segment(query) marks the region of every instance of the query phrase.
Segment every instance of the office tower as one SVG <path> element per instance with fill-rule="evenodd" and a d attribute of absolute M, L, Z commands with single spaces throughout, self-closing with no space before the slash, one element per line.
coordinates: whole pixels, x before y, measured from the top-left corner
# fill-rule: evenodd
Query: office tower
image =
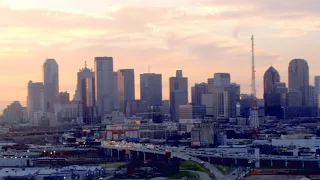
<path fill-rule="evenodd" d="M 202 105 L 204 105 L 206 109 L 205 112 L 206 112 L 206 116 L 213 116 L 213 102 L 214 104 L 213 95 L 213 91 L 212 93 L 204 94 L 201 95 L 201 101 Z"/>
<path fill-rule="evenodd" d="M 309 90 L 308 92 L 309 84 L 309 67 L 307 61 L 303 59 L 293 59 L 289 64 L 288 71 L 289 81 L 289 91 L 293 90 L 297 91 L 301 91 L 302 95 L 302 106 L 308 106 L 309 104 L 308 102 L 309 98 L 309 94 L 308 96 Z"/>
<path fill-rule="evenodd" d="M 77 87 L 75 92 L 74 99 L 72 100 L 81 102 L 83 101 L 82 96 L 83 92 L 82 94 L 82 84 L 81 86 L 83 79 L 92 78 L 90 79 L 94 78 L 93 79 L 95 78 L 95 74 L 92 70 L 92 69 L 87 68 L 87 65 L 85 61 L 85 65 L 84 68 L 80 69 L 78 73 L 77 74 Z"/>
<path fill-rule="evenodd" d="M 229 86 L 230 84 L 230 74 L 228 73 L 215 73 L 214 76 L 214 87 Z"/>
<path fill-rule="evenodd" d="M 183 75 L 182 70 L 176 70 L 176 77 L 183 77 Z"/>
<path fill-rule="evenodd" d="M 81 86 L 81 93 L 82 91 L 81 97 L 82 101 L 81 101 L 83 109 L 82 112 L 83 112 L 80 117 L 83 117 L 83 120 L 85 124 L 93 124 L 97 123 L 97 111 L 95 95 L 95 78 L 93 77 L 89 77 L 91 78 L 86 78 L 82 79 Z"/>
<path fill-rule="evenodd" d="M 57 96 L 57 98 L 56 103 L 60 103 L 65 104 L 70 103 L 70 94 L 67 92 L 60 92 Z"/>
<path fill-rule="evenodd" d="M 203 83 L 197 84 L 197 83 L 191 88 L 192 94 L 192 104 L 195 105 L 200 105 L 202 104 L 201 99 L 202 94 L 207 94 L 208 92 L 208 85 L 207 83 Z"/>
<path fill-rule="evenodd" d="M 319 111 L 320 107 L 319 101 L 320 89 L 320 76 L 315 76 L 315 81 L 314 79 L 315 83 L 314 81 L 315 87 L 315 99 L 316 105 L 315 105 L 317 108 L 317 113 L 318 117 L 320 115 Z"/>
<path fill-rule="evenodd" d="M 28 85 L 28 89 L 27 106 L 27 112 L 28 116 L 31 121 L 31 123 L 33 123 L 34 115 L 35 112 L 39 112 L 39 111 L 43 112 L 45 110 L 44 99 L 44 86 L 42 82 L 35 82 L 29 81 Z"/>
<path fill-rule="evenodd" d="M 308 92 L 309 96 L 309 107 L 316 107 L 316 95 L 315 86 L 309 85 L 309 94 Z"/>
<path fill-rule="evenodd" d="M 238 102 L 240 98 L 238 93 L 239 85 L 238 85 L 235 84 L 224 87 L 220 86 L 221 87 L 216 87 L 214 88 L 213 97 L 213 116 L 216 118 L 225 118 L 236 117 L 236 110 L 237 100 Z"/>
<path fill-rule="evenodd" d="M 113 84 L 114 86 L 113 78 L 114 80 L 113 69 L 113 58 L 111 57 L 95 57 L 95 89 L 96 93 L 95 93 L 98 112 L 99 115 L 102 116 L 106 114 L 108 114 L 112 112 L 114 108 L 113 101 L 114 95 L 113 91 L 114 89 Z"/>
<path fill-rule="evenodd" d="M 214 78 L 208 78 L 207 82 L 208 84 L 208 93 L 213 93 L 214 83 Z"/>
<path fill-rule="evenodd" d="M 119 111 L 125 114 L 126 112 L 126 103 L 129 101 L 135 100 L 135 95 L 134 76 L 134 70 L 132 69 L 120 69 L 122 70 L 118 70 L 117 78 L 118 80 L 118 97 L 119 107 Z"/>
<path fill-rule="evenodd" d="M 278 72 L 275 68 L 271 66 L 271 68 L 270 66 L 266 72 L 265 71 L 264 78 L 264 94 L 266 94 L 274 92 L 274 90 L 273 89 L 275 84 L 280 82 L 280 76 Z"/>
<path fill-rule="evenodd" d="M 188 104 L 184 105 L 180 105 L 179 107 L 179 111 L 180 115 L 179 114 L 180 119 L 203 119 L 205 116 L 205 106 L 203 105 L 199 105 Z"/>
<path fill-rule="evenodd" d="M 287 88 L 285 83 L 281 82 L 277 83 L 275 83 L 274 86 L 274 91 L 275 93 L 279 93 L 280 95 L 280 103 L 281 107 L 283 107 L 287 106 L 287 98 L 288 88 Z"/>
<path fill-rule="evenodd" d="M 265 111 L 265 115 L 268 116 L 276 116 L 279 118 L 280 118 L 282 114 L 281 101 L 281 94 L 276 92 L 275 93 L 276 83 L 280 83 L 280 76 L 278 72 L 275 68 L 271 66 L 271 67 L 268 68 L 264 75 L 264 99 L 265 105 L 264 103 Z"/>
<path fill-rule="evenodd" d="M 177 70 L 176 75 L 178 76 L 174 77 L 170 77 L 169 81 L 170 97 L 170 108 L 171 120 L 177 122 L 179 121 L 179 105 L 183 105 L 188 103 L 188 78 L 179 76 L 182 75 L 182 71 L 181 70 Z"/>
<path fill-rule="evenodd" d="M 45 111 L 50 112 L 54 112 L 54 106 L 56 99 L 57 94 L 58 96 L 59 90 L 59 79 L 58 66 L 57 62 L 53 59 L 47 59 L 43 65 L 43 76 L 44 90 L 45 110 Z"/>
<path fill-rule="evenodd" d="M 302 107 L 303 103 L 303 96 L 302 91 L 294 89 L 289 89 L 289 91 L 287 95 L 287 99 L 288 103 L 287 102 L 288 107 Z"/>
<path fill-rule="evenodd" d="M 161 106 L 162 104 L 162 76 L 161 74 L 149 73 L 143 73 L 145 74 L 140 74 L 140 99 L 144 101 L 146 101 L 148 106 Z"/>
<path fill-rule="evenodd" d="M 240 116 L 246 118 L 248 118 L 250 115 L 250 110 L 253 102 L 253 98 L 251 94 L 240 94 Z"/>
<path fill-rule="evenodd" d="M 165 114 L 170 114 L 170 101 L 168 100 L 163 100 L 162 103 L 162 112 Z"/>
<path fill-rule="evenodd" d="M 149 114 L 147 113 L 148 111 L 148 107 L 146 101 L 138 100 L 130 100 L 132 101 L 127 101 L 126 106 L 126 111 L 125 113 L 127 117 L 132 117 L 134 115 L 139 116 L 143 116 Z"/>
<path fill-rule="evenodd" d="M 114 94 L 113 99 L 114 105 L 114 109 L 117 110 L 119 109 L 118 94 L 118 77 L 117 73 L 118 74 L 117 72 L 113 72 L 113 92 Z"/>

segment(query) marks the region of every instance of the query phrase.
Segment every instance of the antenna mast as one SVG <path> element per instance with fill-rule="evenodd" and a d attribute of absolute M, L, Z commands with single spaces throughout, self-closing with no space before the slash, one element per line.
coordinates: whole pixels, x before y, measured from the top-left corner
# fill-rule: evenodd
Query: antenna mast
<path fill-rule="evenodd" d="M 255 76 L 255 67 L 254 52 L 254 37 L 253 34 L 251 38 L 252 44 L 252 51 L 251 49 L 252 55 L 252 77 L 251 82 L 252 80 L 251 89 L 252 87 L 251 91 L 252 95 L 255 101 L 256 99 L 256 91 Z"/>

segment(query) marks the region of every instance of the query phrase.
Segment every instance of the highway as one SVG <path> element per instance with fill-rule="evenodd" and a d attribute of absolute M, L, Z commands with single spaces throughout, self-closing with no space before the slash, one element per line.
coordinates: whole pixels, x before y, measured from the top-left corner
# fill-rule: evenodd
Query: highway
<path fill-rule="evenodd" d="M 213 165 L 197 158 L 198 157 L 212 157 L 221 158 L 222 156 L 225 158 L 241 159 L 256 160 L 273 160 L 308 161 L 320 161 L 319 159 L 307 157 L 280 156 L 261 155 L 257 158 L 251 154 L 246 154 L 242 153 L 238 154 L 225 153 L 221 154 L 220 152 L 209 152 L 189 149 L 181 148 L 166 146 L 161 146 L 149 144 L 129 143 L 118 142 L 112 141 L 102 141 L 102 146 L 113 149 L 126 149 L 136 151 L 152 153 L 157 154 L 163 154 L 166 152 L 171 152 L 172 156 L 185 160 L 191 160 L 197 163 L 202 164 L 214 174 L 217 179 L 226 180 L 233 180 L 240 175 L 236 169 L 227 175 L 224 175 Z"/>

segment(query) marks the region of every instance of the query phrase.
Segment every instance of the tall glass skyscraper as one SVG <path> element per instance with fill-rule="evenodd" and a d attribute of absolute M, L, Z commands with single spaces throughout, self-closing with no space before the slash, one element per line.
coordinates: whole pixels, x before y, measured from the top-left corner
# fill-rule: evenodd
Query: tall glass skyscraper
<path fill-rule="evenodd" d="M 114 78 L 113 71 L 113 58 L 111 57 L 95 57 L 95 88 L 96 94 L 95 92 L 97 106 L 99 115 L 102 116 L 106 114 L 108 114 L 112 112 L 114 108 L 113 102 L 113 98 L 114 92 L 113 94 L 114 87 L 113 89 L 114 81 L 113 83 Z"/>
<path fill-rule="evenodd" d="M 57 62 L 56 63 L 55 59 L 47 59 L 43 65 L 43 73 L 44 93 L 44 110 L 48 112 L 54 112 L 54 106 L 56 99 L 57 94 L 58 96 L 59 90 L 59 68 Z"/>

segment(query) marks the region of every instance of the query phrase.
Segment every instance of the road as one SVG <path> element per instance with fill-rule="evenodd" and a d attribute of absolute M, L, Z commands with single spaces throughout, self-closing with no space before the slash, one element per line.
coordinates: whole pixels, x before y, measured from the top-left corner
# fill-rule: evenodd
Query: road
<path fill-rule="evenodd" d="M 199 171 L 185 170 L 181 170 L 184 171 L 195 173 L 198 175 L 199 179 L 204 180 L 211 180 L 210 176 L 206 173 Z"/>

